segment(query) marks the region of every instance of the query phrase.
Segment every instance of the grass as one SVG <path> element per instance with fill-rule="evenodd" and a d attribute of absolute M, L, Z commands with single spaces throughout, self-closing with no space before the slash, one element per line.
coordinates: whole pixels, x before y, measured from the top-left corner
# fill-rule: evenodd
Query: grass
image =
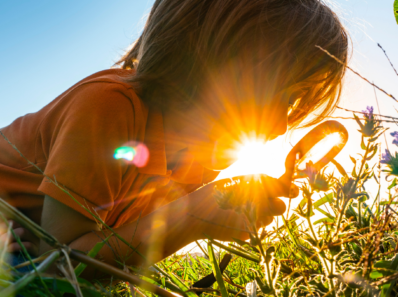
<path fill-rule="evenodd" d="M 53 247 L 54 251 L 41 258 L 35 272 L 20 273 L 8 265 L 1 251 L 0 296 L 14 296 L 16 292 L 25 296 L 62 296 L 66 293 L 82 296 L 172 296 L 176 294 L 184 297 L 207 296 L 287 296 L 398 296 L 398 214 L 395 208 L 397 195 L 398 153 L 385 152 L 382 160 L 379 140 L 385 131 L 382 125 L 383 117 L 374 115 L 370 107 L 360 119 L 355 112 L 353 118 L 357 123 L 363 140 L 358 144 L 359 158 L 351 157 L 352 165 L 343 166 L 335 161 L 330 165 L 337 173 L 326 174 L 325 170 L 318 172 L 307 163 L 308 178 L 300 187 L 302 199 L 297 208 L 282 216 L 283 224 L 268 231 L 257 232 L 256 204 L 248 197 L 243 198 L 235 196 L 244 185 L 237 182 L 218 192 L 215 198 L 221 207 L 234 209 L 245 217 L 250 239 L 247 243 L 237 239 L 229 243 L 220 243 L 208 237 L 205 241 L 207 248 L 200 247 L 204 255 L 172 255 L 148 269 L 127 266 L 122 270 L 105 264 L 94 258 L 106 241 L 100 242 L 87 254 L 72 251 L 18 211 L 0 199 L 0 210 L 3 217 L 12 218 L 17 222 Z M 105 287 L 99 282 L 92 284 L 78 277 L 88 265 L 108 273 L 122 282 Z M 57 259 L 64 277 L 46 274 L 47 267 Z M 373 179 L 379 186 L 377 195 L 372 202 L 366 185 Z M 381 171 L 392 177 L 388 189 L 380 189 Z M 220 264 L 226 255 L 230 255 L 231 259 L 227 267 Z M 197 285 L 204 278 L 213 280 L 205 287 Z M 388 192 L 388 200 L 381 201 L 380 192 Z M 79 263 L 74 269 L 70 263 L 71 258 Z M 27 254 L 28 264 L 36 261 Z M 102 222 L 112 232 L 111 236 L 121 237 Z M 63 190 L 56 182 L 47 177 L 52 182 Z"/>
<path fill-rule="evenodd" d="M 217 198 L 223 208 L 234 208 L 245 217 L 251 238 L 249 242 L 236 240 L 230 243 L 219 243 L 208 237 L 206 255 L 193 257 L 189 253 L 185 255 L 173 255 L 158 263 L 156 268 L 141 270 L 129 266 L 130 273 L 110 271 L 113 275 L 128 281 L 104 288 L 98 283 L 93 285 L 78 277 L 87 265 L 105 265 L 93 258 L 105 242 L 100 243 L 87 255 L 75 255 L 43 230 L 4 202 L 0 202 L 0 208 L 5 216 L 13 216 L 18 223 L 31 230 L 56 248 L 37 268 L 40 276 L 34 273 L 22 275 L 13 272 L 14 281 L 4 278 L 2 296 L 11 296 L 17 291 L 25 296 L 60 296 L 64 293 L 75 293 L 80 289 L 82 296 L 132 296 L 132 291 L 137 296 L 167 295 L 163 292 L 173 292 L 182 296 L 195 297 L 198 292 L 205 296 L 243 296 L 247 295 L 246 286 L 255 282 L 257 290 L 251 295 L 275 296 L 398 296 L 396 283 L 398 279 L 398 215 L 394 209 L 397 180 L 393 180 L 389 188 L 389 201 L 368 203 L 369 194 L 366 190 L 366 183 L 372 178 L 379 184 L 380 172 L 379 147 L 379 137 L 385 132 L 379 120 L 369 112 L 361 119 L 354 115 L 363 137 L 358 149 L 362 150 L 359 159 L 351 158 L 353 163 L 350 175 L 338 164 L 339 176 L 314 171 L 307 165 L 309 177 L 301 186 L 302 200 L 296 209 L 287 217 L 283 217 L 283 225 L 269 232 L 256 233 L 256 205 L 249 197 L 245 200 L 234 199 L 234 194 L 241 185 L 236 183 L 219 192 Z M 45 275 L 45 268 L 59 257 L 73 258 L 82 262 L 74 271 L 74 277 L 57 277 Z M 206 288 L 192 288 L 195 283 L 212 273 L 216 276 L 214 284 Z M 226 253 L 232 254 L 232 260 L 222 273 L 219 267 L 220 261 Z M 386 166 L 388 174 L 395 174 L 394 156 Z M 241 205 L 231 205 L 239 200 Z M 109 267 L 99 267 L 105 271 Z"/>

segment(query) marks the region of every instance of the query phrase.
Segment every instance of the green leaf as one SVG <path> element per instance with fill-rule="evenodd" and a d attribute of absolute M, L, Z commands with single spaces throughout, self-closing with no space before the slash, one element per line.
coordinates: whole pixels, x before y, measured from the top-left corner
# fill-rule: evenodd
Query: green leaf
<path fill-rule="evenodd" d="M 380 272 L 375 270 L 370 273 L 370 278 L 374 279 L 378 278 L 383 277 L 383 274 Z"/>
<path fill-rule="evenodd" d="M 168 274 L 170 277 L 172 282 L 182 291 L 189 297 L 197 297 L 197 295 L 193 292 L 187 292 L 187 290 L 189 290 L 188 286 L 176 276 L 173 272 L 169 271 L 169 274 Z"/>
<path fill-rule="evenodd" d="M 356 159 L 351 156 L 349 156 L 351 160 L 355 165 L 356 163 Z"/>
<path fill-rule="evenodd" d="M 90 258 L 95 258 L 98 253 L 113 234 L 110 235 L 102 241 L 97 243 L 88 253 L 87 256 L 92 257 Z M 75 272 L 76 277 L 80 276 L 80 274 L 84 271 L 87 266 L 87 265 L 83 263 L 79 263 L 74 270 Z"/>
<path fill-rule="evenodd" d="M 291 230 L 290 225 L 285 219 L 283 215 L 282 216 L 282 217 L 284 224 L 285 225 L 288 232 L 288 234 L 290 238 L 295 244 L 297 246 L 298 246 L 297 237 L 293 235 L 293 231 Z"/>
<path fill-rule="evenodd" d="M 333 192 L 326 195 L 322 198 L 313 203 L 313 205 L 316 209 L 317 208 L 329 202 L 330 203 L 334 202 L 333 201 L 333 199 L 334 193 Z"/>
<path fill-rule="evenodd" d="M 245 252 L 235 249 L 231 247 L 226 246 L 218 242 L 211 240 L 212 244 L 213 244 L 231 253 L 246 259 L 254 262 L 259 263 L 260 262 L 260 258 L 255 255 L 251 254 L 248 252 L 245 253 Z"/>
<path fill-rule="evenodd" d="M 395 0 L 394 3 L 394 13 L 397 24 L 398 24 L 398 0 Z"/>
<path fill-rule="evenodd" d="M 356 167 L 357 166 L 354 166 L 353 171 L 351 173 L 352 177 L 357 178 Z"/>
<path fill-rule="evenodd" d="M 247 242 L 236 238 L 232 238 L 234 242 L 243 247 L 245 247 L 249 246 L 249 243 Z"/>
<path fill-rule="evenodd" d="M 391 189 L 397 185 L 397 178 L 393 178 L 395 179 L 393 181 L 388 188 L 389 191 Z"/>
<path fill-rule="evenodd" d="M 300 217 L 295 214 L 292 214 L 288 221 L 290 221 L 288 222 L 292 225 L 297 225 L 296 222 Z"/>
<path fill-rule="evenodd" d="M 392 202 L 388 201 L 382 201 L 381 200 L 380 205 L 398 205 L 398 201 L 390 201 Z"/>
<path fill-rule="evenodd" d="M 303 209 L 304 207 L 307 203 L 307 199 L 305 198 L 303 198 L 300 202 L 299 206 Z"/>
<path fill-rule="evenodd" d="M 377 262 L 374 265 L 375 268 L 382 268 L 389 269 L 391 265 L 392 261 L 382 260 Z"/>
<path fill-rule="evenodd" d="M 364 126 L 357 115 L 355 113 L 353 114 L 354 118 L 362 130 L 364 129 Z"/>
<path fill-rule="evenodd" d="M 362 248 L 355 243 L 351 243 L 353 244 L 351 245 L 355 253 L 359 256 L 363 255 L 362 254 Z"/>
<path fill-rule="evenodd" d="M 378 138 L 378 136 L 374 136 L 376 137 L 371 138 L 367 141 L 372 142 L 373 142 L 377 140 Z"/>
<path fill-rule="evenodd" d="M 336 160 L 332 159 L 331 162 L 332 163 L 333 163 L 341 175 L 345 176 L 346 178 L 347 174 L 345 170 L 340 163 L 339 164 Z"/>
<path fill-rule="evenodd" d="M 208 252 L 210 260 L 212 264 L 212 269 L 218 284 L 219 288 L 221 292 L 221 296 L 224 297 L 228 297 L 228 293 L 224 283 L 220 269 L 215 256 L 212 244 L 209 241 L 208 244 Z M 192 294 L 196 297 L 196 294 L 194 293 Z"/>
<path fill-rule="evenodd" d="M 361 149 L 366 150 L 366 146 L 364 142 L 364 137 L 362 137 L 361 144 Z"/>
<path fill-rule="evenodd" d="M 336 220 L 334 219 L 327 218 L 324 218 L 320 219 L 314 222 L 313 224 L 315 225 L 325 222 L 332 223 Z"/>
<path fill-rule="evenodd" d="M 332 215 L 320 208 L 316 208 L 316 210 L 320 212 L 326 216 L 327 217 L 334 221 L 335 221 L 335 217 L 332 216 Z"/>
<path fill-rule="evenodd" d="M 378 149 L 377 145 L 374 149 L 374 150 L 371 156 L 370 156 L 366 158 L 367 161 L 371 160 L 376 154 L 378 150 Z"/>

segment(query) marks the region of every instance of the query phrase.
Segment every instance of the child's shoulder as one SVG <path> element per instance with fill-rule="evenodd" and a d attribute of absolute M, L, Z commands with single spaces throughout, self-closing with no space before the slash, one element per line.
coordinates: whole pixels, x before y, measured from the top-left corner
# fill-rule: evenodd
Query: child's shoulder
<path fill-rule="evenodd" d="M 77 83 L 76 85 L 93 82 L 107 82 L 120 84 L 126 87 L 127 88 L 132 88 L 132 86 L 124 81 L 123 78 L 125 78 L 134 74 L 135 70 L 131 70 L 116 68 L 112 68 L 110 69 L 106 69 L 95 73 L 88 76 Z"/>
<path fill-rule="evenodd" d="M 71 87 L 68 91 L 75 90 L 82 87 L 85 88 L 96 88 L 114 90 L 125 90 L 137 96 L 133 87 L 133 86 L 124 79 L 134 74 L 134 70 L 118 69 L 107 69 L 95 73 L 81 80 Z"/>
<path fill-rule="evenodd" d="M 137 96 L 136 92 L 131 84 L 129 84 L 125 78 L 134 74 L 134 70 L 116 69 L 107 69 L 93 74 L 83 79 L 75 84 L 54 100 L 58 106 L 58 108 L 66 108 L 72 106 L 81 108 L 83 111 L 85 106 L 90 110 L 94 111 L 99 108 L 108 109 L 113 109 L 114 107 L 125 108 L 129 105 L 137 111 L 142 109 L 146 110 L 147 108 L 141 99 Z"/>

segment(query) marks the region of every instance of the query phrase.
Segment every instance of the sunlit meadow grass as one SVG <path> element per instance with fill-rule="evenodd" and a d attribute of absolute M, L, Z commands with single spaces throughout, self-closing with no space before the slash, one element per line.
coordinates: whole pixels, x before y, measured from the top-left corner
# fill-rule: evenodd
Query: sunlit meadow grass
<path fill-rule="evenodd" d="M 0 296 L 14 296 L 17 292 L 23 296 L 62 296 L 66 293 L 79 296 L 157 296 L 170 297 L 174 295 L 189 297 L 199 296 L 298 296 L 398 296 L 398 214 L 396 210 L 397 199 L 398 153 L 393 151 L 380 152 L 380 136 L 387 131 L 382 126 L 383 116 L 373 115 L 373 108 L 368 107 L 365 111 L 354 113 L 354 119 L 358 125 L 362 140 L 358 145 L 358 158 L 351 157 L 352 163 L 343 166 L 335 161 L 329 166 L 335 169 L 333 174 L 317 171 L 308 163 L 306 169 L 308 177 L 301 187 L 302 200 L 296 209 L 289 211 L 282 216 L 283 224 L 267 231 L 257 232 L 256 205 L 249 196 L 237 196 L 247 184 L 233 183 L 224 189 L 218 191 L 215 197 L 221 208 L 235 210 L 245 217 L 250 237 L 248 243 L 237 239 L 229 243 L 221 243 L 208 238 L 199 246 L 201 253 L 175 254 L 147 269 L 128 267 L 114 271 L 94 257 L 106 242 L 100 242 L 86 255 L 72 251 L 19 212 L 0 199 L 0 212 L 2 217 L 10 217 L 53 247 L 53 251 L 36 261 L 26 253 L 27 260 L 37 262 L 36 272 L 21 273 L 7 263 L 3 244 L 0 251 Z M 88 264 L 124 281 L 107 285 L 99 282 L 90 283 L 78 277 Z M 46 274 L 47 267 L 56 261 L 64 272 L 64 277 Z M 372 178 L 379 186 L 376 197 L 371 200 L 366 185 Z M 389 176 L 390 184 L 387 189 L 381 189 L 380 182 L 382 171 Z M 124 244 L 130 245 L 96 216 L 92 214 L 107 229 Z M 72 258 L 81 264 L 74 268 L 67 263 Z M 380 193 L 388 193 L 388 200 L 380 201 Z M 390 134 L 395 137 L 393 144 L 398 145 L 398 132 Z M 69 193 L 50 178 L 46 178 L 68 194 Z M 10 234 L 12 229 L 7 225 Z"/>
<path fill-rule="evenodd" d="M 284 224 L 269 231 L 256 232 L 256 206 L 250 198 L 236 199 L 237 187 L 243 187 L 238 182 L 218 192 L 215 198 L 222 208 L 233 208 L 247 218 L 247 228 L 251 231 L 249 243 L 238 240 L 230 243 L 220 243 L 209 238 L 205 241 L 207 247 L 201 246 L 202 255 L 174 255 L 165 259 L 152 268 L 145 270 L 129 267 L 130 273 L 137 275 L 143 280 L 179 295 L 193 297 L 200 293 L 204 296 L 326 296 L 397 296 L 398 264 L 398 235 L 397 214 L 394 207 L 396 195 L 395 188 L 397 181 L 393 178 L 389 189 L 389 200 L 378 203 L 379 197 L 369 202 L 369 195 L 366 190 L 366 183 L 373 178 L 378 184 L 381 174 L 381 162 L 385 164 L 384 170 L 390 175 L 396 175 L 396 155 L 388 151 L 380 158 L 379 138 L 385 131 L 380 122 L 373 114 L 373 110 L 369 107 L 363 114 L 362 120 L 355 114 L 362 140 L 358 147 L 360 158 L 351 158 L 353 163 L 347 170 L 350 174 L 338 163 L 334 163 L 338 173 L 330 175 L 315 170 L 307 163 L 307 181 L 301 185 L 302 200 L 296 209 L 283 217 Z M 76 294 L 72 279 L 45 275 L 45 269 L 37 268 L 44 273 L 40 278 L 33 276 L 28 282 L 25 275 L 14 272 L 14 283 L 4 277 L 1 285 L 9 290 L 19 284 L 17 288 L 23 296 L 61 296 L 65 292 Z M 93 285 L 77 277 L 83 296 L 155 296 L 144 286 L 123 282 L 112 286 L 104 287 L 98 283 Z M 197 282 L 211 274 L 217 276 L 204 288 L 193 287 Z M 226 269 L 219 269 L 219 264 L 224 255 L 233 255 Z M 88 254 L 93 257 L 100 250 L 104 243 L 100 243 Z M 75 274 L 78 276 L 85 267 L 75 268 Z M 54 260 L 62 256 L 59 252 L 51 254 Z M 314 219 L 315 211 L 321 213 L 323 217 Z M 239 205 L 233 204 L 240 200 Z"/>

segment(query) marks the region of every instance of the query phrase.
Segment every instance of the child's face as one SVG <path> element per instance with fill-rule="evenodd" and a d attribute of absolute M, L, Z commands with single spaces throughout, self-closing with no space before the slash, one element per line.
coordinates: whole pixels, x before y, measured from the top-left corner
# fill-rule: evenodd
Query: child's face
<path fill-rule="evenodd" d="M 184 122 L 183 135 L 191 151 L 202 165 L 210 169 L 221 170 L 232 164 L 237 159 L 237 149 L 244 139 L 256 137 L 262 140 L 271 140 L 283 134 L 287 131 L 288 110 L 291 103 L 286 93 L 276 88 L 272 81 L 259 81 L 255 71 L 249 71 L 243 67 L 236 71 L 236 67 L 229 66 L 211 77 L 203 90 L 197 93 L 199 98 L 196 105 L 184 113 Z"/>

